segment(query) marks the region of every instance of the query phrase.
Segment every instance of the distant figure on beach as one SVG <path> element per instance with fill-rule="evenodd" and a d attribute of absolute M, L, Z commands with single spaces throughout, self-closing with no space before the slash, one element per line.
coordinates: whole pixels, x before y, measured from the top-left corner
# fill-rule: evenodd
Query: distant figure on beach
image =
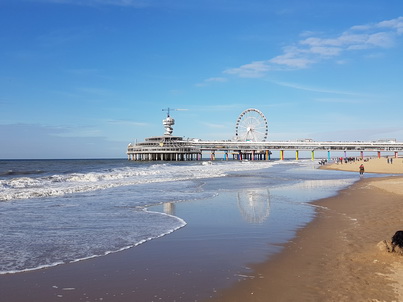
<path fill-rule="evenodd" d="M 364 166 L 362 163 L 359 168 L 360 175 L 363 175 L 364 173 L 364 169 L 365 171 Z"/>

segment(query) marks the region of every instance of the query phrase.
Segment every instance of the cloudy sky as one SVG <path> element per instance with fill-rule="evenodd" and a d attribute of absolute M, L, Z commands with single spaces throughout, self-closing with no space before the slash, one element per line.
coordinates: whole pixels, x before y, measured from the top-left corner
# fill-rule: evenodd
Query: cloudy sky
<path fill-rule="evenodd" d="M 363 141 L 394 138 L 403 142 L 403 2 L 399 0 L 304 0 L 197 0 L 1 0 L 0 5 L 0 158 L 65 158 L 124 157 L 128 143 L 163 134 L 162 119 L 166 117 L 165 108 L 188 110 L 172 110 L 171 115 L 176 121 L 173 135 L 210 140 L 234 138 L 236 118 L 246 109 L 256 108 L 263 112 L 269 123 L 269 140 L 279 141 L 309 138 L 318 141 Z"/>

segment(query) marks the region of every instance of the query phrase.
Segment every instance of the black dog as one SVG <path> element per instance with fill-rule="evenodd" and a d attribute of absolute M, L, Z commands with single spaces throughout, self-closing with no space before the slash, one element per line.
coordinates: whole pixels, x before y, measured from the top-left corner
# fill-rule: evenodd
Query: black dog
<path fill-rule="evenodd" d="M 392 251 L 394 251 L 394 249 L 396 246 L 400 246 L 398 247 L 403 248 L 403 231 L 401 230 L 399 230 L 393 235 L 392 240 L 392 247 L 393 247 Z"/>

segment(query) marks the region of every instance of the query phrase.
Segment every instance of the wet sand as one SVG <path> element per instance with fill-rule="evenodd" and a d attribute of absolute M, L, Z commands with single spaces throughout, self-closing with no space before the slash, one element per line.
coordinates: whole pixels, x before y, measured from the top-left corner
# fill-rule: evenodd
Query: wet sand
<path fill-rule="evenodd" d="M 403 256 L 382 250 L 379 243 L 390 239 L 397 230 L 403 229 L 403 176 L 380 178 L 364 178 L 336 196 L 315 202 L 317 209 L 317 218 L 305 228 L 299 230 L 295 239 L 285 245 L 284 250 L 265 263 L 254 266 L 254 273 L 249 280 L 244 281 L 229 290 L 222 291 L 214 301 L 226 302 L 249 301 L 403 301 Z M 369 171 L 383 173 L 403 173 L 403 164 L 396 165 L 397 159 L 393 164 L 388 164 L 385 158 L 371 160 L 365 163 Z M 359 162 L 349 164 L 329 165 L 324 168 L 350 169 L 358 172 Z"/>
<path fill-rule="evenodd" d="M 250 268 L 246 266 L 249 261 L 263 262 L 268 254 L 279 252 L 280 247 L 267 244 L 269 240 L 273 240 L 273 236 L 278 236 L 278 242 L 284 242 L 292 236 L 296 218 L 295 216 L 292 223 L 283 220 L 283 224 L 291 227 L 288 229 L 284 228 L 282 232 L 267 232 L 267 227 L 282 215 L 267 219 L 264 223 L 252 224 L 241 214 L 237 200 L 238 191 L 223 192 L 212 198 L 170 204 L 169 211 L 188 221 L 188 225 L 168 235 L 127 250 L 88 260 L 61 265 L 51 268 L 14 274 L 0 275 L 0 301 L 11 302 L 39 301 L 43 302 L 58 301 L 110 301 L 114 302 L 127 301 L 143 302 L 158 301 L 181 301 L 185 302 L 202 301 L 215 295 L 219 288 L 227 288 L 251 272 Z M 298 209 L 312 213 L 312 208 L 308 205 L 301 205 Z M 150 208 L 149 210 L 161 210 L 166 207 L 162 205 Z M 306 222 L 310 218 L 304 218 Z"/>

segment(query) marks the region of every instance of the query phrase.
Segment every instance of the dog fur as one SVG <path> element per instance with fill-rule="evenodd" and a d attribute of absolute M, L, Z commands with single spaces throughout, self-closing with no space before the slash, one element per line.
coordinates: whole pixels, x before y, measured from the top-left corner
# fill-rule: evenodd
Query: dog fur
<path fill-rule="evenodd" d="M 392 251 L 395 251 L 395 249 L 398 245 L 399 248 L 403 248 L 403 230 L 399 230 L 393 235 L 391 243 L 392 243 Z"/>

